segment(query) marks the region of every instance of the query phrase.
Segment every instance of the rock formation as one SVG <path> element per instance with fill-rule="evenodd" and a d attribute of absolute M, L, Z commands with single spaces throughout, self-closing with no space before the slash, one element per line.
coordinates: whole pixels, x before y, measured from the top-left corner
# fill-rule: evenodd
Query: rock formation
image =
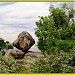
<path fill-rule="evenodd" d="M 44 55 L 41 52 L 32 52 L 32 51 L 28 51 L 26 54 L 22 51 L 21 50 L 10 49 L 8 51 L 7 50 L 4 56 L 6 60 L 10 58 L 14 58 L 14 59 L 21 59 L 23 58 L 26 59 L 33 61 L 36 59 L 40 57 L 44 57 Z M 30 58 L 30 59 L 29 58 Z M 33 59 L 32 58 L 33 58 Z M 32 60 L 31 59 L 32 59 Z"/>
<path fill-rule="evenodd" d="M 24 31 L 20 33 L 17 38 L 13 43 L 13 46 L 17 47 L 16 48 L 21 50 L 25 53 L 27 53 L 30 48 L 35 44 L 35 40 L 33 38 L 28 32 Z"/>
<path fill-rule="evenodd" d="M 6 59 L 12 57 L 16 59 L 22 59 L 24 56 L 25 55 L 24 52 L 20 51 L 22 50 L 17 50 L 12 49 L 8 50 L 5 54 L 5 57 Z"/>

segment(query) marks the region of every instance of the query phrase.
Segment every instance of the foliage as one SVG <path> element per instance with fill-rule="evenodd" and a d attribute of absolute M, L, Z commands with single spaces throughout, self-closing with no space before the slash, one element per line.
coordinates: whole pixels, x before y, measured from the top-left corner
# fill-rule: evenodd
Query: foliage
<path fill-rule="evenodd" d="M 0 38 L 0 52 L 3 54 L 5 54 L 5 51 L 9 49 L 13 49 L 13 46 L 8 42 L 10 41 L 6 41 L 5 43 L 4 39 Z"/>
<path fill-rule="evenodd" d="M 57 54 L 46 55 L 45 58 L 41 58 L 37 59 L 37 61 L 33 64 L 32 65 L 32 72 L 35 73 L 75 73 L 75 48 L 72 50 L 70 50 L 70 53 L 65 53 L 64 51 L 60 51 L 60 53 L 59 54 L 55 53 Z"/>
<path fill-rule="evenodd" d="M 52 4 L 50 7 L 49 12 L 50 10 L 50 15 L 44 17 L 42 16 L 38 18 L 40 18 L 39 21 L 36 22 L 37 27 L 36 30 L 35 34 L 37 35 L 38 39 L 38 48 L 40 48 L 44 53 L 44 57 L 38 58 L 36 60 L 32 58 L 28 60 L 27 59 L 29 58 L 25 59 L 27 60 L 23 59 L 14 59 L 11 57 L 10 56 L 7 60 L 3 55 L 5 52 L 5 50 L 12 49 L 13 47 L 7 40 L 5 43 L 4 39 L 0 38 L 0 73 L 75 73 L 75 22 L 73 18 L 74 16 L 75 11 L 71 8 L 67 7 L 66 3 L 65 5 L 64 3 L 63 6 L 59 8 L 55 8 Z M 29 61 L 33 60 L 32 61 L 32 62 Z M 27 61 L 28 61 L 30 62 L 28 63 Z"/>
<path fill-rule="evenodd" d="M 45 56 L 41 58 L 41 57 L 36 59 L 34 62 L 29 62 L 29 64 L 27 60 L 28 58 L 26 60 L 24 59 L 19 59 L 19 60 L 11 58 L 10 57 L 7 59 L 3 56 L 0 54 L 0 73 L 75 73 L 75 48 L 71 49 L 69 53 L 63 52 L 65 51 L 60 51 L 60 53 L 57 53 L 49 55 L 45 54 Z"/>
<path fill-rule="evenodd" d="M 11 57 L 9 58 L 5 58 L 0 52 L 0 73 L 30 73 L 31 71 L 30 72 L 30 67 L 24 58 L 24 60 L 18 60 Z"/>
<path fill-rule="evenodd" d="M 67 7 L 67 5 L 65 4 L 63 4 L 62 7 L 56 8 L 52 5 L 50 7 L 49 12 L 50 10 L 50 15 L 44 17 L 42 16 L 38 18 L 40 18 L 36 23 L 37 26 L 35 34 L 37 35 L 38 39 L 38 45 L 37 45 L 39 49 L 40 49 L 44 52 L 46 52 L 50 54 L 51 53 L 57 50 L 59 51 L 60 50 L 64 50 L 65 52 L 70 50 L 70 49 L 74 48 L 75 40 L 75 22 L 73 18 L 74 18 L 75 10 L 72 8 Z"/>

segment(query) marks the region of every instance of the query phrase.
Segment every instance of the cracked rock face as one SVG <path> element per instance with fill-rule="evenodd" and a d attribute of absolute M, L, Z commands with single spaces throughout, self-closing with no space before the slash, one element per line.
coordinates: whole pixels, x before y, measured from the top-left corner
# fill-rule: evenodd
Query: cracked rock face
<path fill-rule="evenodd" d="M 18 49 L 22 50 L 24 52 L 28 52 L 29 49 L 35 44 L 35 40 L 33 38 L 28 32 L 24 31 L 20 33 L 17 38 L 13 43 L 13 46 L 17 48 Z"/>

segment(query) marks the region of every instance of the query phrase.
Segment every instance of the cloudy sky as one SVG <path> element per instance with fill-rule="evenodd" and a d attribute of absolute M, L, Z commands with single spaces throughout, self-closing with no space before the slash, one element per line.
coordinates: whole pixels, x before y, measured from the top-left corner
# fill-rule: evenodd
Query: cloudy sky
<path fill-rule="evenodd" d="M 0 38 L 2 38 L 11 42 L 12 43 L 17 37 L 20 32 L 24 31 L 28 31 L 36 41 L 37 43 L 37 38 L 34 33 L 35 33 L 35 29 L 36 27 L 35 23 L 38 19 L 38 16 L 47 16 L 49 13 L 49 7 L 51 3 L 52 2 L 0 2 Z M 57 7 L 61 5 L 63 3 L 61 2 L 53 2 L 52 4 Z M 74 7 L 74 3 L 73 2 L 69 2 L 67 3 L 70 7 Z M 36 49 L 35 45 L 30 49 L 33 50 L 37 50 L 37 47 Z"/>

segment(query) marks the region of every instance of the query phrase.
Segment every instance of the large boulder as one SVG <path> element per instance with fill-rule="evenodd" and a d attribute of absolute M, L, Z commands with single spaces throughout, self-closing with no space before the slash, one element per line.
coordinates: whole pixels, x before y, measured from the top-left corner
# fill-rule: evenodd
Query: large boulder
<path fill-rule="evenodd" d="M 33 38 L 28 32 L 24 31 L 20 33 L 15 41 L 13 42 L 13 46 L 14 46 L 19 49 L 26 53 L 26 51 L 27 53 L 29 49 L 35 44 L 35 40 Z"/>

